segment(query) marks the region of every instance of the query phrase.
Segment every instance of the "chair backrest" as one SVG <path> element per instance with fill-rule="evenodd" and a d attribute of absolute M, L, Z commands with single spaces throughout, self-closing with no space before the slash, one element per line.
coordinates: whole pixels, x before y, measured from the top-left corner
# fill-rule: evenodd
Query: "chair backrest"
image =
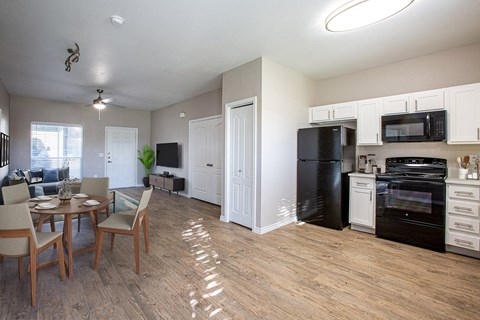
<path fill-rule="evenodd" d="M 90 195 L 96 195 L 101 196 L 107 198 L 109 198 L 109 179 L 108 177 L 98 178 L 90 178 L 86 177 L 88 178 L 82 178 L 82 180 L 80 188 L 80 193 L 84 193 Z"/>
<path fill-rule="evenodd" d="M 6 205 L 22 203 L 31 198 L 30 193 L 28 187 L 26 183 L 20 183 L 15 185 L 2 187 L 2 193 L 5 206 Z"/>
<path fill-rule="evenodd" d="M 29 209 L 28 204 L 24 203 L 19 204 L 7 205 L 0 205 L 0 234 L 5 230 L 11 230 L 30 229 L 32 233 L 36 247 L 38 247 L 37 239 Z M 0 237 L 0 255 L 10 255 L 15 256 L 28 255 L 30 251 L 28 238 L 24 237 L 14 238 L 6 238 Z"/>
<path fill-rule="evenodd" d="M 135 218 L 131 227 L 133 228 L 138 217 L 140 211 L 145 210 L 143 209 L 147 208 L 151 195 L 153 191 L 153 187 L 151 186 L 150 188 L 143 191 L 140 201 L 135 214 Z"/>

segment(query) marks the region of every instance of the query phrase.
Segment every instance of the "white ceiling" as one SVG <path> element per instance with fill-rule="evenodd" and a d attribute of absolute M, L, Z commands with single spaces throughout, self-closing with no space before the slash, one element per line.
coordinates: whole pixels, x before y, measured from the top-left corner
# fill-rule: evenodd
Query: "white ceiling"
<path fill-rule="evenodd" d="M 294 69 L 316 80 L 324 79 L 474 43 L 480 42 L 480 0 L 417 0 L 400 14 L 382 22 L 355 31 L 343 33 L 329 33 L 322 27 L 327 14 L 348 0 L 120 0 L 14 0 L 0 0 L 0 77 L 10 94 L 69 102 L 90 103 L 97 96 L 96 88 L 104 88 L 103 98 L 112 97 L 115 104 L 137 109 L 154 110 L 221 87 L 221 76 L 223 72 L 262 56 Z M 74 47 L 74 41 L 80 45 L 80 61 L 73 65 L 70 73 L 64 71 L 68 48 Z M 116 27 L 110 23 L 110 15 L 121 15 L 125 20 L 124 26 Z"/>

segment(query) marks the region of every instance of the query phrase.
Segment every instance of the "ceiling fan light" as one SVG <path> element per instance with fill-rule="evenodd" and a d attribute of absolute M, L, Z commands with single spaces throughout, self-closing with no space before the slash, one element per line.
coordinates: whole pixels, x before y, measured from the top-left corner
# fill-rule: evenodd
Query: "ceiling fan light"
<path fill-rule="evenodd" d="M 94 101 L 93 107 L 99 110 L 101 110 L 105 108 L 107 106 L 101 101 L 96 101 L 95 103 Z"/>
<path fill-rule="evenodd" d="M 337 32 L 347 31 L 357 29 L 386 19 L 398 13 L 408 7 L 415 0 L 353 0 L 341 6 L 332 12 L 327 18 L 325 22 L 325 27 L 328 31 Z"/>

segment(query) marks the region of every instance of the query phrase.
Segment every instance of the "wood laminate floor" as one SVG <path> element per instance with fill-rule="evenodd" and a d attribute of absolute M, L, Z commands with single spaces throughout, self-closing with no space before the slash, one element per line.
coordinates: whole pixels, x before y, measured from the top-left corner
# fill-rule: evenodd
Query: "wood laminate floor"
<path fill-rule="evenodd" d="M 0 319 L 480 319 L 480 260 L 449 253 L 440 253 L 380 239 L 374 236 L 346 229 L 338 231 L 305 224 L 301 225 L 292 224 L 263 235 L 258 235 L 238 225 L 219 221 L 220 208 L 194 199 L 189 199 L 155 190 L 150 201 L 150 256 L 146 255 L 141 241 L 141 275 L 135 274 L 132 237 L 116 236 L 114 251 L 108 251 L 109 241 L 104 241 L 99 270 L 93 271 L 94 251 L 88 252 L 74 257 L 75 274 L 73 280 L 60 281 L 57 267 L 40 270 L 37 275 L 37 308 L 30 307 L 29 275 L 18 281 L 16 259 L 6 259 L 0 266 Z M 90 223 L 85 219 L 80 234 L 74 233 L 76 246 L 93 241 Z M 141 196 L 142 188 L 128 188 L 121 191 L 137 199 Z M 47 259 L 54 255 L 54 250 L 47 250 L 41 258 Z"/>

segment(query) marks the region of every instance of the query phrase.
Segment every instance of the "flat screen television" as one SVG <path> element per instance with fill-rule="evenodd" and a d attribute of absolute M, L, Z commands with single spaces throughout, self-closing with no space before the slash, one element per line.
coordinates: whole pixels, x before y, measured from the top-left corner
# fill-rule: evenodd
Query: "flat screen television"
<path fill-rule="evenodd" d="M 158 143 L 156 146 L 156 165 L 159 166 L 178 168 L 179 161 L 178 156 L 178 143 Z"/>

